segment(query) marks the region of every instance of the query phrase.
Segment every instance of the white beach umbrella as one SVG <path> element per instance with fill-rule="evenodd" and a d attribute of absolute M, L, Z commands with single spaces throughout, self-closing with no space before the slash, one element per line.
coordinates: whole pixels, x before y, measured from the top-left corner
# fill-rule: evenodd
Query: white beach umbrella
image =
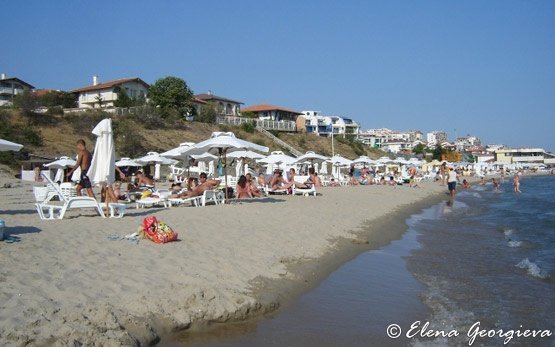
<path fill-rule="evenodd" d="M 57 160 L 44 165 L 46 167 L 50 169 L 63 169 L 75 166 L 76 162 L 75 160 L 65 156 L 64 156 L 62 157 L 61 157 Z"/>
<path fill-rule="evenodd" d="M 224 168 L 225 184 L 226 188 L 225 192 L 227 200 L 227 153 L 240 150 L 250 150 L 262 152 L 269 152 L 267 147 L 258 145 L 241 139 L 236 138 L 232 132 L 213 132 L 210 138 L 206 140 L 196 144 L 190 149 L 182 154 L 189 154 L 193 155 L 198 154 L 202 154 L 208 152 L 212 154 L 218 154 L 221 159 L 223 157 Z"/>
<path fill-rule="evenodd" d="M 375 164 L 375 161 L 370 158 L 366 156 L 361 156 L 357 158 L 352 162 L 359 164 L 366 164 L 370 165 Z"/>
<path fill-rule="evenodd" d="M 229 158 L 236 158 L 255 159 L 261 159 L 265 158 L 265 156 L 261 154 L 248 150 L 241 150 L 237 151 L 233 151 L 226 156 Z"/>
<path fill-rule="evenodd" d="M 110 184 L 114 182 L 115 178 L 115 148 L 114 144 L 111 119 L 104 119 L 91 131 L 97 138 L 94 153 L 91 161 L 91 165 L 87 173 L 87 175 L 94 184 Z"/>
<path fill-rule="evenodd" d="M 23 146 L 23 145 L 12 142 L 6 140 L 0 139 L 0 151 L 19 151 Z"/>
<path fill-rule="evenodd" d="M 163 156 L 156 152 L 148 152 L 145 156 L 135 159 L 135 161 L 141 164 L 149 164 L 153 163 L 154 164 L 171 165 L 177 163 L 177 161 L 172 159 L 167 158 Z"/>
<path fill-rule="evenodd" d="M 289 165 L 295 163 L 298 159 L 284 154 L 283 152 L 279 151 L 273 151 L 272 153 L 265 158 L 257 160 L 257 162 L 261 163 L 270 164 L 280 164 Z"/>
<path fill-rule="evenodd" d="M 160 154 L 160 155 L 164 157 L 175 158 L 179 158 L 181 157 L 183 152 L 194 145 L 194 143 L 192 142 L 183 142 L 185 143 L 180 143 L 178 147 L 169 150 Z"/>
<path fill-rule="evenodd" d="M 195 155 L 191 155 L 190 157 L 200 162 L 201 161 L 206 162 L 210 161 L 214 161 L 218 160 L 218 157 L 208 152 L 206 152 L 201 154 Z"/>
<path fill-rule="evenodd" d="M 295 163 L 300 164 L 307 162 L 313 163 L 316 162 L 322 162 L 328 160 L 329 158 L 322 155 L 316 153 L 312 151 L 309 151 L 296 159 Z"/>
<path fill-rule="evenodd" d="M 328 160 L 328 162 L 332 163 L 335 166 L 349 166 L 350 164 L 354 162 L 350 160 L 341 156 L 342 155 L 335 155 Z"/>
<path fill-rule="evenodd" d="M 123 158 L 122 158 L 118 161 L 114 162 L 117 167 L 139 167 L 143 166 L 139 163 L 129 158 L 125 157 Z"/>
<path fill-rule="evenodd" d="M 336 155 L 331 158 L 327 161 L 332 163 L 332 174 L 335 178 L 340 179 L 340 173 L 341 167 L 345 167 L 349 166 L 354 162 L 350 160 L 345 158 L 340 155 Z"/>

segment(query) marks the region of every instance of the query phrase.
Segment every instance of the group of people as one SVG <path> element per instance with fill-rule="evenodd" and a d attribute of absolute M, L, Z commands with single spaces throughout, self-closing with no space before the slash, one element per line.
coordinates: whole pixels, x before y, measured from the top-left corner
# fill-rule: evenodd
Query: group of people
<path fill-rule="evenodd" d="M 440 174 L 439 180 L 441 185 L 447 184 L 450 196 L 453 198 L 456 194 L 456 187 L 458 182 L 460 182 L 460 177 L 459 172 L 452 167 L 448 168 L 445 162 L 439 167 L 438 174 Z M 521 186 L 520 177 L 520 172 L 514 173 L 513 182 L 513 189 L 515 193 L 521 193 L 520 186 Z M 505 174 L 504 170 L 501 175 L 501 179 L 492 178 L 491 182 L 495 191 L 500 192 L 501 183 L 504 179 Z M 471 186 L 467 179 L 463 179 L 462 185 L 464 189 L 469 189 Z M 482 187 L 486 185 L 486 181 L 484 176 L 482 176 L 479 183 Z"/>

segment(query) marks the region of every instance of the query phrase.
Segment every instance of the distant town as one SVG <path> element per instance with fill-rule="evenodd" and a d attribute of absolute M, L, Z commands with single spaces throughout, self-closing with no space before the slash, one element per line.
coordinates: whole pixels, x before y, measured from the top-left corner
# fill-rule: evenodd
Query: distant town
<path fill-rule="evenodd" d="M 551 165 L 555 164 L 555 154 L 548 152 L 542 148 L 510 148 L 501 144 L 483 144 L 480 138 L 470 135 L 463 136 L 450 140 L 446 132 L 441 129 L 425 133 L 418 129 L 403 131 L 384 128 L 363 130 L 355 119 L 338 115 L 328 115 L 321 111 L 309 110 L 296 111 L 288 107 L 269 104 L 246 105 L 235 98 L 219 96 L 207 90 L 207 93 L 195 94 L 192 99 L 193 109 L 182 116 L 192 121 L 207 107 L 213 108 L 216 114 L 215 123 L 221 124 L 240 125 L 244 123 L 253 123 L 257 126 L 269 131 L 307 133 L 325 137 L 337 136 L 350 139 L 371 147 L 397 155 L 416 155 L 422 157 L 433 156 L 435 152 L 440 152 L 442 159 L 453 161 L 518 164 L 529 163 Z M 97 76 L 93 76 L 90 85 L 78 87 L 69 91 L 35 88 L 32 84 L 17 77 L 8 77 L 3 72 L 0 76 L 0 107 L 11 107 L 17 97 L 27 93 L 33 95 L 37 101 L 33 111 L 39 113 L 46 113 L 53 107 L 58 107 L 62 113 L 75 113 L 93 110 L 100 110 L 116 114 L 131 112 L 133 108 L 148 102 L 150 85 L 139 77 L 123 78 L 102 82 Z M 42 103 L 39 100 L 57 100 L 57 105 Z M 121 102 L 124 98 L 135 102 L 131 103 Z"/>

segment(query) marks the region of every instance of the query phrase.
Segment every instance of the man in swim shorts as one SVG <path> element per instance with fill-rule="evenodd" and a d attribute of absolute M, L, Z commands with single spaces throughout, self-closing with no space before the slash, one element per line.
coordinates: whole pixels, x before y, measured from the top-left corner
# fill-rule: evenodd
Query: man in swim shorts
<path fill-rule="evenodd" d="M 71 169 L 67 175 L 69 177 L 71 177 L 73 173 L 77 168 L 81 168 L 80 180 L 76 188 L 77 197 L 81 195 L 81 190 L 86 188 L 87 195 L 90 197 L 95 197 L 92 188 L 92 183 L 87 175 L 87 171 L 88 171 L 91 164 L 92 157 L 91 153 L 87 150 L 85 140 L 81 139 L 77 141 L 76 146 L 78 152 L 78 156 L 76 165 Z"/>

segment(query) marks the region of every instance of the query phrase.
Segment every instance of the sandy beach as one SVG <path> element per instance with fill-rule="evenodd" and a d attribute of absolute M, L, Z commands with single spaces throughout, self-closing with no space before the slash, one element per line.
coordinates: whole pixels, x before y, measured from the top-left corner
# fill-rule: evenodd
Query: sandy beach
<path fill-rule="evenodd" d="M 90 212 L 71 212 L 68 219 L 53 221 L 40 221 L 32 203 L 32 185 L 3 177 L 1 187 L 7 182 L 12 183 L 12 188 L 1 188 L 0 217 L 5 220 L 8 234 L 18 239 L 13 243 L 0 242 L 1 267 L 0 272 L 0 345 L 66 345 L 125 346 L 154 343 L 162 336 L 184 329 L 194 329 L 210 322 L 225 322 L 253 317 L 276 308 L 293 292 L 293 287 L 316 279 L 297 265 L 340 254 L 346 239 L 351 244 L 379 245 L 390 239 L 388 223 L 384 221 L 403 223 L 407 211 L 420 207 L 424 201 L 441 199 L 447 188 L 436 183 L 423 183 L 421 188 L 374 186 L 324 188 L 318 197 L 278 196 L 253 201 L 198 208 L 182 207 L 129 210 L 123 219 L 103 219 Z M 123 240 L 112 241 L 107 236 L 133 233 L 146 215 L 154 215 L 174 228 L 179 234 L 179 242 L 160 245 L 142 239 L 138 244 Z"/>

